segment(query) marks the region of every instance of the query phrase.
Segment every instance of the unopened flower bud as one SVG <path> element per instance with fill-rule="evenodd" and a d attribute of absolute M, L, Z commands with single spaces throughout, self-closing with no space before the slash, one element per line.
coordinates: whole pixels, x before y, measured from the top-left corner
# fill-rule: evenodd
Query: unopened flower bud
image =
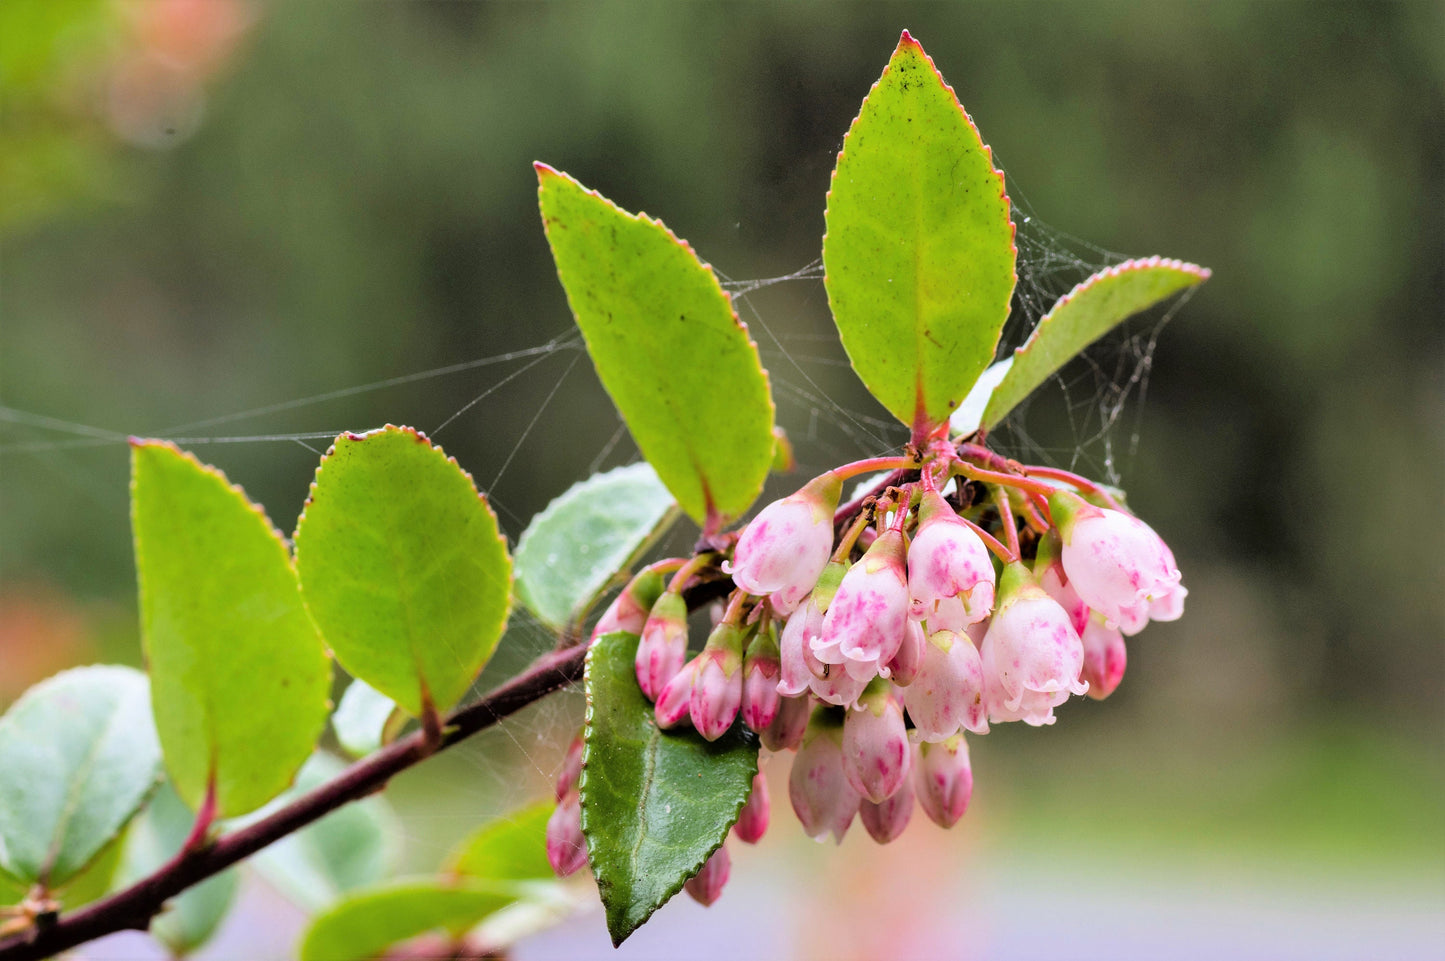
<path fill-rule="evenodd" d="M 848 570 L 825 616 L 821 635 L 813 644 L 814 652 L 827 661 L 821 652 L 834 644 L 840 656 L 850 661 L 876 664 L 890 661 L 902 643 L 908 617 L 909 599 L 905 568 L 906 550 L 902 533 L 891 529 L 882 533 L 861 559 Z"/>
<path fill-rule="evenodd" d="M 749 844 L 756 844 L 764 835 L 770 822 L 770 804 L 769 791 L 764 774 L 760 771 L 754 777 L 751 791 L 731 832 L 740 840 Z"/>
<path fill-rule="evenodd" d="M 844 775 L 841 744 L 842 728 L 825 708 L 814 712 L 802 745 L 793 763 L 789 784 L 790 801 L 805 833 L 816 840 L 821 840 L 831 833 L 837 842 L 841 841 L 858 809 L 860 797 Z"/>
<path fill-rule="evenodd" d="M 791 612 L 813 588 L 828 561 L 833 542 L 833 517 L 841 492 L 841 480 L 831 472 L 815 479 L 794 494 L 768 505 L 750 522 L 739 537 L 730 569 L 735 585 L 750 594 L 773 596 L 775 610 Z"/>
<path fill-rule="evenodd" d="M 576 787 L 582 768 L 582 763 L 584 744 L 583 736 L 580 732 L 570 744 L 558 774 L 555 786 L 555 799 L 559 801 Z"/>
<path fill-rule="evenodd" d="M 877 681 L 860 700 L 859 708 L 848 712 L 843 729 L 842 746 L 845 774 L 852 787 L 863 797 L 878 803 L 892 796 L 906 778 L 909 767 L 908 739 L 901 706 L 885 681 Z"/>
<path fill-rule="evenodd" d="M 1123 635 L 1119 629 L 1107 627 L 1100 615 L 1095 614 L 1090 619 L 1081 637 L 1084 655 L 1081 677 L 1089 685 L 1088 696 L 1099 701 L 1106 698 L 1117 688 L 1125 672 L 1127 660 L 1127 651 Z"/>
<path fill-rule="evenodd" d="M 730 856 L 725 845 L 718 848 L 707 860 L 697 874 L 684 883 L 684 890 L 696 901 L 704 906 L 709 906 L 717 900 L 730 876 Z"/>
<path fill-rule="evenodd" d="M 580 795 L 574 791 L 561 800 L 548 821 L 546 829 L 546 854 L 552 868 L 559 877 L 568 877 L 587 864 L 588 854 L 581 826 Z"/>
<path fill-rule="evenodd" d="M 975 532 L 960 519 L 936 491 L 925 491 L 919 505 L 919 528 L 908 550 L 908 586 L 916 616 L 928 621 L 930 633 L 941 629 L 960 630 L 987 617 L 993 605 L 995 578 L 992 562 L 987 548 Z"/>
<path fill-rule="evenodd" d="M 661 595 L 645 623 L 635 657 L 635 665 L 639 686 L 648 699 L 655 700 L 662 689 L 680 670 L 686 658 L 688 634 L 686 605 L 680 593 L 669 591 Z"/>
<path fill-rule="evenodd" d="M 654 709 L 655 720 L 659 728 L 666 730 L 676 727 L 690 720 L 691 702 L 693 684 L 701 659 L 701 654 L 687 664 L 665 684 L 657 699 Z"/>
<path fill-rule="evenodd" d="M 773 722 L 779 706 L 780 653 L 775 622 L 770 622 L 767 628 L 756 633 L 748 646 L 743 669 L 742 713 L 744 722 L 751 730 L 760 732 Z"/>
<path fill-rule="evenodd" d="M 618 631 L 640 635 L 643 631 L 652 608 L 663 592 L 666 583 L 662 574 L 650 567 L 638 573 L 623 589 L 604 612 L 594 628 L 591 637 L 592 642 L 602 635 Z"/>
<path fill-rule="evenodd" d="M 778 752 L 786 750 L 795 750 L 801 745 L 812 710 L 811 699 L 806 695 L 795 697 L 783 697 L 780 702 L 778 711 L 772 723 L 760 733 L 762 745 L 769 751 Z"/>
<path fill-rule="evenodd" d="M 973 782 L 967 743 L 961 734 L 937 743 L 919 743 L 915 749 L 915 785 L 919 805 L 930 819 L 943 828 L 951 828 L 964 814 L 971 798 Z"/>
<path fill-rule="evenodd" d="M 1174 591 L 1181 577 L 1164 542 L 1144 522 L 1120 511 L 1095 507 L 1073 493 L 1057 490 L 1050 498 L 1050 508 L 1063 540 L 1061 558 L 1067 577 L 1081 599 L 1112 626 L 1119 626 L 1126 617 L 1142 628 L 1141 615 L 1146 619 L 1149 605 Z"/>
<path fill-rule="evenodd" d="M 707 740 L 714 741 L 726 733 L 739 713 L 743 694 L 742 657 L 743 629 L 725 621 L 712 631 L 704 651 L 697 658 L 697 668 L 693 680 L 689 711 L 694 728 Z"/>
<path fill-rule="evenodd" d="M 910 618 L 907 623 L 903 641 L 893 658 L 886 664 L 887 676 L 896 686 L 905 687 L 913 683 L 923 662 L 926 640 L 922 625 L 916 620 Z"/>
<path fill-rule="evenodd" d="M 860 802 L 859 817 L 871 837 L 879 844 L 887 844 L 901 836 L 911 817 L 915 799 L 915 791 L 906 778 L 893 794 L 882 802 L 875 803 L 865 798 Z"/>
<path fill-rule="evenodd" d="M 979 654 L 968 634 L 940 630 L 930 636 L 924 647 L 923 663 L 913 684 L 903 690 L 904 703 L 919 738 L 928 741 L 940 741 L 953 737 L 961 727 L 975 733 L 988 733 L 987 710 L 984 700 L 983 665 Z"/>

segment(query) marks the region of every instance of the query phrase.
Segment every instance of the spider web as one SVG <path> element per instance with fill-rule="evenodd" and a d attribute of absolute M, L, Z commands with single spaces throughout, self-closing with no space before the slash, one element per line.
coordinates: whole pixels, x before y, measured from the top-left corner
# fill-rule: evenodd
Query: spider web
<path fill-rule="evenodd" d="M 718 274 L 757 344 L 778 405 L 778 419 L 797 449 L 801 475 L 849 460 L 900 450 L 908 432 L 871 401 L 856 382 L 827 314 L 820 259 L 782 276 L 738 280 Z M 389 794 L 403 814 L 405 870 L 433 870 L 459 836 L 491 817 L 549 796 L 567 743 L 580 726 L 584 707 L 578 686 L 545 699 L 403 777 Z M 1182 299 L 1161 316 L 1129 323 L 1094 346 L 1012 414 L 994 435 L 995 445 L 1012 457 L 1079 470 L 1116 484 L 1139 442 L 1139 416 L 1160 334 Z M 218 445 L 298 445 L 319 456 L 345 425 L 317 424 L 316 429 L 276 433 L 244 430 L 246 425 L 348 398 L 482 372 L 485 376 L 438 423 L 419 425 L 434 438 L 459 421 L 482 416 L 507 397 L 506 388 L 527 378 L 550 384 L 491 477 L 475 477 L 515 535 L 527 521 L 492 492 L 509 476 L 519 451 L 537 440 L 536 429 L 586 354 L 580 334 L 575 329 L 534 346 L 183 423 L 152 434 L 192 449 Z M 1018 285 L 998 356 L 1008 356 L 1059 298 L 1088 275 L 1127 257 L 1083 241 L 1040 222 L 1015 184 L 1010 184 L 1018 250 Z M 31 458 L 63 457 L 66 451 L 126 444 L 127 433 L 0 405 L 0 456 L 12 471 Z M 555 633 L 518 604 L 498 652 L 464 702 L 493 687 L 557 644 Z M 592 451 L 578 451 L 576 481 L 606 466 L 633 461 L 638 457 L 620 417 Z M 1030 429 L 1030 407 L 1060 401 L 1067 425 L 1064 441 L 1045 442 Z M 677 554 L 689 549 L 694 532 L 676 531 L 657 551 Z M 798 321 L 790 312 L 801 305 L 812 320 Z"/>

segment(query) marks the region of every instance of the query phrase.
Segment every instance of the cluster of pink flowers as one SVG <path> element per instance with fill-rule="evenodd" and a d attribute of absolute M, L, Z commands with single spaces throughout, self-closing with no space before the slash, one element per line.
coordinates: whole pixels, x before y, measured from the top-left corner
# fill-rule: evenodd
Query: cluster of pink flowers
<path fill-rule="evenodd" d="M 793 808 L 809 836 L 842 838 L 856 815 L 879 844 L 900 836 L 916 805 L 939 826 L 950 827 L 965 813 L 973 787 L 966 734 L 983 735 L 996 723 L 1053 724 L 1056 709 L 1074 694 L 1104 699 L 1121 683 L 1126 661 L 1125 639 L 1153 621 L 1180 617 L 1186 592 L 1171 551 L 1147 525 L 1123 510 L 1101 489 L 1077 477 L 1073 483 L 981 470 L 952 457 L 948 473 L 936 477 L 925 464 L 920 481 L 888 489 L 834 526 L 845 468 L 824 475 L 766 508 L 743 530 L 723 568 L 736 587 L 700 654 L 688 660 L 686 610 L 681 591 L 693 571 L 683 571 L 659 597 L 636 579 L 606 613 L 596 629 L 638 632 L 637 677 L 661 728 L 690 725 L 708 740 L 720 737 L 741 717 L 769 752 L 796 751 L 788 790 Z M 996 497 L 958 510 L 939 492 L 955 474 L 986 479 Z M 752 844 L 768 823 L 768 796 L 761 774 L 733 835 Z M 723 846 L 686 889 L 701 902 L 712 903 L 728 876 L 728 854 Z M 574 802 L 561 789 L 548 844 L 582 846 Z M 586 863 L 584 853 L 552 858 L 560 874 Z M 1014 516 L 1009 493 L 1019 497 L 1023 525 Z"/>

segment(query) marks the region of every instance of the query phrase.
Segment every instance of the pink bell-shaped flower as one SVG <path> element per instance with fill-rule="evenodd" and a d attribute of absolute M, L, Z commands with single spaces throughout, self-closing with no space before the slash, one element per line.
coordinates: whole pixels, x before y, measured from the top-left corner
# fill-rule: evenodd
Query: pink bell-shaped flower
<path fill-rule="evenodd" d="M 1084 654 L 1081 678 L 1089 685 L 1088 696 L 1099 701 L 1106 698 L 1117 688 L 1125 672 L 1127 660 L 1127 652 L 1124 638 L 1120 630 L 1106 626 L 1101 616 L 1095 615 L 1090 618 L 1081 638 Z"/>
<path fill-rule="evenodd" d="M 910 753 L 902 708 L 887 682 L 877 681 L 860 699 L 858 708 L 848 712 L 843 728 L 842 746 L 845 776 L 859 794 L 877 804 L 892 796 L 908 775 Z"/>
<path fill-rule="evenodd" d="M 1182 616 L 1185 598 L 1189 592 L 1180 582 L 1176 584 L 1173 589 L 1150 602 L 1148 609 L 1148 615 L 1151 620 L 1165 622 L 1177 620 Z M 1170 569 L 1177 569 L 1174 555 L 1171 549 L 1164 545 L 1165 562 Z"/>
<path fill-rule="evenodd" d="M 643 631 L 652 608 L 665 589 L 665 581 L 654 565 L 637 574 L 623 589 L 604 612 L 594 627 L 591 637 L 592 642 L 606 634 L 620 631 L 640 635 Z"/>
<path fill-rule="evenodd" d="M 881 534 L 860 560 L 849 569 L 827 609 L 820 637 L 813 642 L 813 651 L 825 662 L 831 658 L 823 653 L 834 646 L 842 659 L 875 665 L 891 660 L 902 643 L 908 617 L 909 601 L 906 573 L 906 549 L 903 533 L 891 528 Z"/>
<path fill-rule="evenodd" d="M 925 491 L 918 509 L 919 527 L 908 550 L 908 586 L 915 616 L 928 622 L 930 632 L 942 629 L 959 630 L 988 616 L 993 605 L 995 580 L 993 565 L 987 548 L 977 534 L 960 519 L 936 491 Z M 951 602 L 942 612 L 939 607 L 945 601 Z M 945 623 L 934 623 L 940 616 Z"/>
<path fill-rule="evenodd" d="M 560 802 L 562 798 L 575 789 L 581 773 L 584 747 L 583 735 L 580 731 L 570 744 L 557 777 L 555 785 L 555 799 Z"/>
<path fill-rule="evenodd" d="M 926 639 L 921 622 L 910 618 L 907 623 L 903 641 L 895 655 L 885 666 L 886 675 L 896 686 L 905 687 L 913 683 L 922 665 L 925 652 Z"/>
<path fill-rule="evenodd" d="M 568 877 L 588 863 L 587 845 L 581 827 L 580 797 L 576 791 L 569 793 L 558 805 L 548 820 L 545 835 L 547 857 L 552 868 L 559 877 Z"/>
<path fill-rule="evenodd" d="M 810 667 L 811 640 L 816 637 L 822 625 L 823 616 L 811 599 L 790 616 L 782 632 L 780 640 L 780 677 L 777 689 L 782 696 L 790 697 L 805 693 L 810 689 L 814 674 Z"/>
<path fill-rule="evenodd" d="M 1012 713 L 1031 724 L 1048 724 L 1052 707 L 1064 702 L 1070 694 L 1085 694 L 1088 685 L 1079 680 L 1083 662 L 1083 646 L 1064 609 L 1039 587 L 1026 567 L 1016 561 L 1005 568 L 997 607 L 985 637 L 983 657 L 985 692 L 991 719 L 1007 720 Z"/>
<path fill-rule="evenodd" d="M 684 883 L 684 889 L 696 902 L 708 907 L 717 900 L 730 876 L 730 856 L 725 845 L 719 847 L 707 860 L 697 874 Z"/>
<path fill-rule="evenodd" d="M 853 676 L 843 664 L 821 665 L 821 675 L 813 678 L 810 684 L 810 689 L 813 694 L 825 703 L 850 708 L 854 706 L 872 678 L 868 677 L 861 678 Z"/>
<path fill-rule="evenodd" d="M 821 710 L 814 713 L 803 742 L 794 760 L 789 782 L 790 801 L 805 833 L 816 840 L 823 840 L 830 832 L 837 842 L 841 841 L 858 809 L 860 797 L 845 775 L 841 745 L 842 729 Z"/>
<path fill-rule="evenodd" d="M 918 738 L 928 741 L 942 741 L 958 733 L 960 727 L 981 735 L 988 732 L 987 709 L 984 700 L 983 665 L 978 651 L 967 634 L 939 630 L 929 637 L 924 647 L 923 663 L 913 683 L 903 691 L 903 699 Z"/>
<path fill-rule="evenodd" d="M 1074 494 L 1057 490 L 1050 498 L 1050 508 L 1063 540 L 1061 560 L 1069 581 L 1083 601 L 1115 627 L 1127 618 L 1140 628 L 1147 617 L 1149 604 L 1173 592 L 1181 579 L 1164 542 L 1145 523 L 1123 512 L 1093 506 Z"/>
<path fill-rule="evenodd" d="M 1041 540 L 1033 570 L 1040 587 L 1065 610 L 1076 633 L 1082 634 L 1089 621 L 1090 610 L 1068 581 L 1060 557 L 1062 543 L 1056 530 L 1052 530 Z"/>
<path fill-rule="evenodd" d="M 758 632 L 749 643 L 743 665 L 742 699 L 741 713 L 745 724 L 753 731 L 760 732 L 773 722 L 779 707 L 780 656 L 775 622 L 770 622 L 767 628 Z"/>
<path fill-rule="evenodd" d="M 965 813 L 971 798 L 973 783 L 968 747 L 965 738 L 960 734 L 942 742 L 916 744 L 914 763 L 915 775 L 914 779 L 919 805 L 930 819 L 943 828 L 951 828 Z"/>
<path fill-rule="evenodd" d="M 791 612 L 813 588 L 829 559 L 833 543 L 833 518 L 841 493 L 841 479 L 831 472 L 814 479 L 794 494 L 768 505 L 747 526 L 738 539 L 729 571 L 736 585 L 749 594 L 773 596 L 775 609 L 781 612 Z"/>
<path fill-rule="evenodd" d="M 743 694 L 742 657 L 743 629 L 724 620 L 713 630 L 703 651 L 697 658 L 697 667 L 693 679 L 690 701 L 690 715 L 694 728 L 707 740 L 714 741 L 727 732 L 740 710 Z"/>
<path fill-rule="evenodd" d="M 887 844 L 901 836 L 911 817 L 915 801 L 915 791 L 906 777 L 903 782 L 893 794 L 882 802 L 875 803 L 865 798 L 860 802 L 859 817 L 871 837 L 879 844 Z"/>
<path fill-rule="evenodd" d="M 770 821 L 770 805 L 769 790 L 764 776 L 760 770 L 754 777 L 751 791 L 732 829 L 732 834 L 745 843 L 755 844 L 764 836 Z"/>
<path fill-rule="evenodd" d="M 796 697 L 783 697 L 780 702 L 778 711 L 772 723 L 764 730 L 759 732 L 762 744 L 768 751 L 779 752 L 787 750 L 796 750 L 802 743 L 812 710 L 811 698 L 804 695 Z"/>
<path fill-rule="evenodd" d="M 686 658 L 688 635 L 686 603 L 678 592 L 667 591 L 658 599 L 644 625 L 635 658 L 635 665 L 639 686 L 646 697 L 654 701 L 665 685 L 679 672 Z"/>

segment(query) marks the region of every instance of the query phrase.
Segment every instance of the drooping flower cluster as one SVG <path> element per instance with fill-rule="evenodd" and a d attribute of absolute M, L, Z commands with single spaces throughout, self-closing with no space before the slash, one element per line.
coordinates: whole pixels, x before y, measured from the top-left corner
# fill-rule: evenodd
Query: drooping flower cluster
<path fill-rule="evenodd" d="M 761 511 L 741 533 L 721 569 L 735 586 L 701 652 L 688 660 L 685 590 L 708 572 L 704 562 L 664 562 L 639 575 L 606 613 L 597 628 L 638 633 L 637 679 L 663 729 L 689 725 L 713 741 L 739 720 L 758 734 L 767 752 L 796 751 L 788 790 L 793 809 L 810 837 L 841 839 L 856 815 L 879 844 L 899 837 L 916 806 L 941 827 L 953 826 L 967 809 L 973 782 L 965 734 L 984 735 L 996 723 L 1054 724 L 1055 710 L 1072 696 L 1108 697 L 1122 680 L 1126 661 L 1125 639 L 1153 620 L 1178 619 L 1186 592 L 1170 548 L 1099 485 L 1059 470 L 1022 467 L 976 445 L 940 443 L 921 456 L 861 462 L 827 473 Z M 560 874 L 578 868 L 575 788 L 568 784 L 549 832 L 549 854 Z M 760 838 L 768 822 L 768 797 L 761 773 L 733 834 L 749 844 Z M 715 900 L 730 869 L 724 846 L 686 887 L 703 904 Z M 898 471 L 870 495 L 838 511 L 844 477 L 881 467 Z M 659 570 L 676 571 L 663 591 Z"/>

